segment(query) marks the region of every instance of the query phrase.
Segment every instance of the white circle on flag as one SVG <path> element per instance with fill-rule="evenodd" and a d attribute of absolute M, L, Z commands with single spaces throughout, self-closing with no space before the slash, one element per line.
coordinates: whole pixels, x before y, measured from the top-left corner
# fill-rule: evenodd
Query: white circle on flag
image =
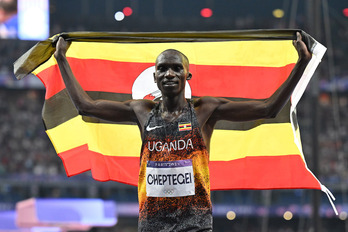
<path fill-rule="evenodd" d="M 151 66 L 143 71 L 136 79 L 133 84 L 132 89 L 132 98 L 135 99 L 143 99 L 156 100 L 161 99 L 162 95 L 155 82 L 154 83 L 154 78 L 155 66 Z M 191 88 L 188 82 L 186 80 L 185 91 L 185 98 L 191 98 Z"/>

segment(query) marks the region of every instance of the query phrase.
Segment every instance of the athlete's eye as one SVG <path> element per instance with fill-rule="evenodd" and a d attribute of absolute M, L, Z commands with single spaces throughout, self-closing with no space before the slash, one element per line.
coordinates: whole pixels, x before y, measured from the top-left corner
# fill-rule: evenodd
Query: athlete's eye
<path fill-rule="evenodd" d="M 174 66 L 174 71 L 179 72 L 184 68 L 180 65 L 176 65 L 178 66 Z"/>
<path fill-rule="evenodd" d="M 158 66 L 157 69 L 157 71 L 164 72 L 165 70 L 166 69 L 162 66 Z"/>

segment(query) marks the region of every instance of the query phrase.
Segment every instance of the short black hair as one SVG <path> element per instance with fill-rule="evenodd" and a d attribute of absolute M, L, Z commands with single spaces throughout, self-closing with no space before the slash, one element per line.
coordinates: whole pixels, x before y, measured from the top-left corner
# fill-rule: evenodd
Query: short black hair
<path fill-rule="evenodd" d="M 179 51 L 175 49 L 167 49 L 165 50 L 159 54 L 157 58 L 156 57 L 156 61 L 160 55 L 161 56 L 163 53 L 170 52 L 174 52 L 180 54 L 184 59 L 187 63 L 188 66 L 189 64 L 189 60 L 186 55 Z"/>

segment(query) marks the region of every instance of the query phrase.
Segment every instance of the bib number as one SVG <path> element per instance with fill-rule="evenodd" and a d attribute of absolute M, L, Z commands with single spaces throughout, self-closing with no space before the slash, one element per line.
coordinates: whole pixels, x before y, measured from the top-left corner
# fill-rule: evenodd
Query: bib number
<path fill-rule="evenodd" d="M 180 160 L 178 161 L 148 161 L 146 171 L 146 191 L 148 197 L 179 197 L 186 196 L 195 195 L 194 172 L 193 174 L 192 160 Z"/>

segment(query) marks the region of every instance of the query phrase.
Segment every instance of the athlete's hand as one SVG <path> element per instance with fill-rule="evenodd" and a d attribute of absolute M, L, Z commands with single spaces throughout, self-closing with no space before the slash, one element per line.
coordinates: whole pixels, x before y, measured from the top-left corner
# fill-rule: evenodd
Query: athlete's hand
<path fill-rule="evenodd" d="M 56 50 L 54 54 L 55 58 L 58 58 L 60 56 L 65 56 L 68 49 L 71 43 L 72 42 L 68 42 L 63 38 L 61 37 L 60 36 L 56 45 Z"/>
<path fill-rule="evenodd" d="M 303 59 L 307 61 L 309 61 L 311 59 L 312 55 L 305 43 L 303 42 L 302 37 L 300 32 L 297 32 L 296 35 L 297 35 L 297 39 L 295 40 L 293 40 L 293 44 L 297 51 L 299 56 L 299 59 Z"/>

